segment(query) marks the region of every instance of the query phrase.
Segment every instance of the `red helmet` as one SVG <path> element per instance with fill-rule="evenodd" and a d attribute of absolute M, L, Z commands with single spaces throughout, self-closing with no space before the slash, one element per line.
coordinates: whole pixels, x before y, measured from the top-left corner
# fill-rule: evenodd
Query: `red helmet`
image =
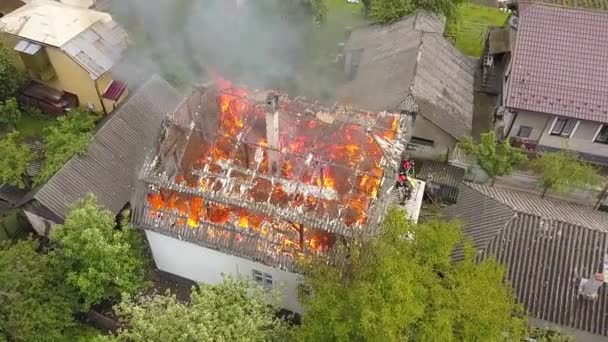
<path fill-rule="evenodd" d="M 407 178 L 405 175 L 401 174 L 398 176 L 398 180 L 401 182 L 405 182 Z"/>

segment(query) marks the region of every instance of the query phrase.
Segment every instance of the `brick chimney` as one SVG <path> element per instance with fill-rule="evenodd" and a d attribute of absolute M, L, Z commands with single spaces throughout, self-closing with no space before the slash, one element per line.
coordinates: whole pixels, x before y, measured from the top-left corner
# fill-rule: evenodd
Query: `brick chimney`
<path fill-rule="evenodd" d="M 275 174 L 279 168 L 280 152 L 280 136 L 279 115 L 278 104 L 279 98 L 277 94 L 273 93 L 269 93 L 266 101 L 268 108 L 266 112 L 266 135 L 268 146 L 268 165 L 270 174 Z"/>

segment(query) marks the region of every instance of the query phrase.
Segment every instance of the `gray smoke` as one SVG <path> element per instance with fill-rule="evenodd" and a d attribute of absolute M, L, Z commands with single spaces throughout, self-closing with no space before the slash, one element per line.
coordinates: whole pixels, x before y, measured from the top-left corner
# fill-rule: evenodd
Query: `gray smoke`
<path fill-rule="evenodd" d="M 296 92 L 303 91 L 305 79 L 314 79 L 314 69 L 309 41 L 314 25 L 305 8 L 300 5 L 298 0 L 114 0 L 110 12 L 130 33 L 133 46 L 120 69 L 121 76 L 132 82 L 139 81 L 152 73 L 159 73 L 173 83 L 186 86 L 205 80 L 207 68 L 215 70 L 229 79 L 255 87 L 281 88 Z M 314 89 L 314 84 L 305 86 Z"/>

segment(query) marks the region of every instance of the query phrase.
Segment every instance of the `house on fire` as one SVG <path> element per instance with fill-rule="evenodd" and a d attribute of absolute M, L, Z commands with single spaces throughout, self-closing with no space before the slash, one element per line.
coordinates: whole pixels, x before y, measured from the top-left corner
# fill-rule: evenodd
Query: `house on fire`
<path fill-rule="evenodd" d="M 138 173 L 166 114 L 172 111 L 178 104 L 181 97 L 173 87 L 159 77 L 154 76 L 133 93 L 124 103 L 100 125 L 85 153 L 74 156 L 44 185 L 31 191 L 17 205 L 22 207 L 27 218 L 38 234 L 47 235 L 55 224 L 62 223 L 71 205 L 89 193 L 94 194 L 102 205 L 117 215 L 127 205 L 133 192 Z"/>
<path fill-rule="evenodd" d="M 27 72 L 32 80 L 19 91 L 18 98 L 22 105 L 37 107 L 50 114 L 60 114 L 66 109 L 80 105 L 87 106 L 93 110 L 107 114 L 127 97 L 127 84 L 113 78 L 109 71 L 122 57 L 127 47 L 127 33 L 106 13 L 49 0 L 33 0 L 0 18 L 0 38 L 4 45 L 14 49 L 18 55 L 16 61 L 17 67 Z"/>
<path fill-rule="evenodd" d="M 215 86 L 197 88 L 166 120 L 155 147 L 142 168 L 133 201 L 133 225 L 144 229 L 157 267 L 161 270 L 198 282 L 216 283 L 222 280 L 222 274 L 237 274 L 250 277 L 267 287 L 282 286 L 285 293 L 284 308 L 296 312 L 302 311 L 295 296 L 299 277 L 295 263 L 298 258 L 317 253 L 327 252 L 356 232 L 372 234 L 377 230 L 384 211 L 395 198 L 393 189 L 402 152 L 404 148 L 403 140 L 409 116 L 384 112 L 363 112 L 340 107 L 327 109 L 312 103 L 271 92 L 248 91 L 233 87 L 225 81 L 217 81 Z M 411 198 L 420 208 L 425 182 L 417 182 L 418 193 Z"/>
<path fill-rule="evenodd" d="M 608 12 L 542 4 L 526 4 L 511 21 L 511 26 L 516 32 L 511 35 L 494 30 L 488 37 L 499 36 L 514 42 L 500 44 L 500 39 L 490 39 L 487 51 L 497 48 L 485 57 L 484 74 L 490 74 L 497 71 L 500 86 L 492 88 L 498 95 L 497 128 L 503 136 L 531 151 L 554 151 L 565 148 L 578 152 L 583 159 L 602 165 L 608 165 L 608 56 Z"/>
<path fill-rule="evenodd" d="M 464 55 L 443 37 L 445 18 L 436 16 L 424 11 L 419 11 L 394 24 L 382 26 L 368 26 L 352 31 L 345 46 L 345 71 L 351 79 L 339 92 L 343 100 L 359 108 L 370 110 L 387 110 L 415 114 L 416 118 L 410 141 L 417 149 L 411 153 L 417 157 L 429 157 L 444 156 L 453 150 L 456 144 L 462 137 L 471 135 L 472 127 L 475 62 Z"/>
<path fill-rule="evenodd" d="M 608 281 L 608 214 L 580 205 L 549 199 L 543 199 L 536 195 L 465 182 L 460 190 L 458 203 L 445 209 L 446 218 L 462 220 L 464 235 L 471 239 L 479 260 L 490 257 L 505 265 L 507 280 L 514 289 L 516 299 L 525 306 L 532 324 L 539 326 L 546 326 L 568 331 L 579 341 L 608 341 L 608 288 L 604 283 Z M 463 248 L 457 248 L 453 255 L 455 261 L 463 259 Z"/>

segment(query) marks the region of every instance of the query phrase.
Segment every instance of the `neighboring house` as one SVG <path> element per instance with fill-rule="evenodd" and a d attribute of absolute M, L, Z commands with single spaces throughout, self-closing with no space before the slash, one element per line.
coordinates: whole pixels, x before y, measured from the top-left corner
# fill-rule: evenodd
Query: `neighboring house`
<path fill-rule="evenodd" d="M 405 147 L 402 142 L 409 116 L 384 112 L 365 112 L 339 107 L 330 109 L 305 101 L 267 92 L 246 92 L 241 89 L 222 89 L 211 87 L 198 89 L 168 117 L 155 147 L 142 168 L 133 201 L 133 225 L 144 229 L 157 267 L 161 270 L 198 282 L 217 283 L 227 274 L 251 277 L 267 288 L 274 288 L 283 292 L 283 308 L 300 313 L 302 309 L 296 295 L 299 278 L 297 263 L 300 257 L 320 253 L 329 253 L 334 246 L 346 242 L 354 230 L 370 235 L 376 232 L 386 209 L 396 198 L 393 189 L 402 152 Z M 424 191 L 424 182 L 416 181 L 416 187 L 405 207 L 411 219 L 416 222 Z"/>
<path fill-rule="evenodd" d="M 513 3 L 516 4 L 516 9 L 520 12 L 524 11 L 529 7 L 535 4 L 548 4 L 581 8 L 583 8 L 608 11 L 608 1 L 602 0 L 512 0 Z"/>
<path fill-rule="evenodd" d="M 585 160 L 608 166 L 608 69 L 608 12 L 535 4 L 521 11 L 517 25 L 517 34 L 511 59 L 504 76 L 505 82 L 502 97 L 503 108 L 498 110 L 499 118 L 503 118 L 504 136 L 532 151 L 555 151 L 564 148 L 578 152 Z"/>
<path fill-rule="evenodd" d="M 127 47 L 127 33 L 106 13 L 47 0 L 33 0 L 24 6 L 0 18 L 0 27 L 2 41 L 18 53 L 17 66 L 26 71 L 31 78 L 59 92 L 69 94 L 71 98 L 76 97 L 79 104 L 106 114 L 112 111 L 127 95 L 127 84 L 113 78 L 109 71 L 121 58 Z M 61 94 L 54 94 L 50 91 L 39 95 L 40 99 L 61 97 Z"/>
<path fill-rule="evenodd" d="M 466 174 L 466 169 L 442 161 L 432 160 L 425 160 L 417 159 L 415 162 L 415 178 L 426 182 L 425 190 L 427 194 L 431 196 L 431 201 L 452 204 L 457 202 L 460 186 Z"/>
<path fill-rule="evenodd" d="M 534 195 L 466 182 L 461 189 L 458 203 L 445 209 L 446 218 L 462 220 L 464 235 L 471 239 L 479 260 L 490 257 L 505 265 L 507 280 L 514 289 L 517 300 L 524 305 L 533 324 L 543 326 L 559 327 L 573 334 L 577 341 L 608 341 L 608 290 L 601 279 L 608 281 L 608 213 L 599 212 L 587 207 L 560 201 L 540 198 Z M 460 245 L 452 255 L 456 261 L 463 260 L 463 251 Z"/>
<path fill-rule="evenodd" d="M 35 230 L 41 235 L 47 234 L 54 224 L 62 223 L 71 205 L 89 193 L 95 194 L 100 203 L 115 214 L 119 213 L 128 203 L 132 194 L 139 170 L 160 128 L 165 115 L 176 107 L 180 98 L 178 92 L 164 80 L 154 76 L 132 95 L 103 123 L 94 136 L 85 153 L 73 157 L 43 186 L 30 192 L 19 204 Z"/>
<path fill-rule="evenodd" d="M 471 135 L 472 125 L 475 63 L 456 49 L 452 44 L 443 37 L 445 18 L 439 18 L 422 10 L 395 23 L 385 26 L 370 26 L 357 29 L 352 32 L 345 46 L 345 70 L 352 80 L 338 92 L 344 102 L 366 110 L 388 110 L 416 114 L 416 119 L 410 142 L 417 147 L 411 154 L 418 157 L 445 157 L 462 137 Z"/>
<path fill-rule="evenodd" d="M 0 184 L 0 218 L 8 211 L 17 203 L 21 200 L 21 199 L 27 192 L 18 188 L 5 183 L 6 184 Z"/>

